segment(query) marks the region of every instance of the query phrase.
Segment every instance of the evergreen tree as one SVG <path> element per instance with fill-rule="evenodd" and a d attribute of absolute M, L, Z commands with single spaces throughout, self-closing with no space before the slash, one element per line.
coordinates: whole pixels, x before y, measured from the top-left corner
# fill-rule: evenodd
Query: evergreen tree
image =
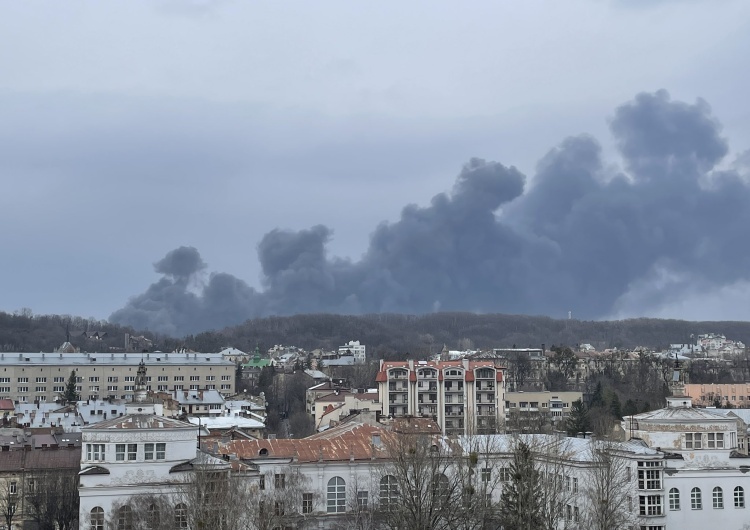
<path fill-rule="evenodd" d="M 618 396 L 616 392 L 613 392 L 612 398 L 610 404 L 610 411 L 613 417 L 619 422 L 622 418 L 622 410 L 620 401 Z"/>
<path fill-rule="evenodd" d="M 594 393 L 592 395 L 590 403 L 591 408 L 597 407 L 601 407 L 605 406 L 605 403 L 603 394 L 603 390 L 601 382 L 597 382 Z"/>
<path fill-rule="evenodd" d="M 572 403 L 570 413 L 567 419 L 567 431 L 570 436 L 575 436 L 579 433 L 584 433 L 590 431 L 591 429 L 590 421 L 587 409 L 580 398 Z"/>
<path fill-rule="evenodd" d="M 79 395 L 77 392 L 77 387 L 76 372 L 72 371 L 67 382 L 65 391 L 63 396 L 66 402 L 71 403 L 76 403 L 79 399 Z"/>
<path fill-rule="evenodd" d="M 513 459 L 510 464 L 511 481 L 503 488 L 500 513 L 503 528 L 518 530 L 536 530 L 543 527 L 543 516 L 542 495 L 539 473 L 535 467 L 532 453 L 528 445 L 520 440 L 514 450 Z"/>
<path fill-rule="evenodd" d="M 633 415 L 638 414 L 638 411 L 636 403 L 631 399 L 628 399 L 625 403 L 623 410 L 623 415 L 625 416 L 629 416 Z"/>

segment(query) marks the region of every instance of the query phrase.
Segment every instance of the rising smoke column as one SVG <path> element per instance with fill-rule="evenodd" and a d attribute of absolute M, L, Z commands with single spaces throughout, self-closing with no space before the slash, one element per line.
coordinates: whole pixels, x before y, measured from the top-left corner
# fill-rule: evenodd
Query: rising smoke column
<path fill-rule="evenodd" d="M 437 194 L 427 206 L 406 205 L 397 221 L 376 227 L 364 257 L 356 262 L 329 257 L 325 251 L 332 230 L 321 225 L 296 232 L 274 230 L 265 235 L 257 247 L 263 274 L 263 292 L 256 292 L 243 281 L 226 274 L 213 274 L 197 293 L 191 286 L 206 268 L 196 249 L 180 247 L 154 266 L 165 276 L 110 317 L 115 322 L 177 335 L 232 324 L 255 316 L 311 312 L 365 313 L 382 311 L 416 313 L 445 310 L 561 315 L 573 307 L 581 318 L 600 318 L 628 305 L 642 311 L 675 300 L 689 285 L 710 288 L 750 280 L 750 252 L 744 243 L 750 220 L 747 152 L 730 168 L 718 169 L 729 148 L 708 105 L 702 99 L 693 104 L 672 101 L 666 91 L 640 94 L 616 110 L 609 124 L 625 166 L 620 171 L 603 159 L 596 139 L 585 135 L 567 138 L 541 158 L 531 183 L 515 168 L 474 158 L 463 167 L 451 192 Z"/>

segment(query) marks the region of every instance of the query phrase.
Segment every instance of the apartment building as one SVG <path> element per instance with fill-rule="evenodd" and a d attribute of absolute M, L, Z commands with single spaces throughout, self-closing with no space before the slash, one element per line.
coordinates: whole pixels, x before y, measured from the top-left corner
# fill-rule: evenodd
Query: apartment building
<path fill-rule="evenodd" d="M 518 391 L 520 392 L 505 392 L 506 430 L 516 432 L 535 432 L 537 427 L 548 425 L 555 427 L 559 423 L 564 421 L 569 415 L 572 403 L 577 400 L 582 400 L 582 393 L 573 391 L 565 392 L 552 392 L 548 391 L 532 392 Z"/>
<path fill-rule="evenodd" d="M 467 358 L 455 361 L 419 361 L 385 362 L 381 360 L 380 369 L 376 377 L 383 414 L 392 417 L 416 416 L 434 418 L 446 435 L 479 434 L 489 434 L 497 432 L 504 422 L 504 384 L 503 369 L 496 367 L 494 361 L 472 361 Z"/>
<path fill-rule="evenodd" d="M 0 399 L 10 399 L 18 403 L 54 401 L 62 395 L 71 372 L 75 370 L 77 378 L 77 391 L 83 400 L 108 398 L 133 399 L 139 362 L 143 361 L 148 371 L 146 382 L 147 390 L 167 392 L 177 390 L 216 390 L 225 395 L 235 394 L 235 364 L 216 353 L 158 353 L 0 353 Z"/>

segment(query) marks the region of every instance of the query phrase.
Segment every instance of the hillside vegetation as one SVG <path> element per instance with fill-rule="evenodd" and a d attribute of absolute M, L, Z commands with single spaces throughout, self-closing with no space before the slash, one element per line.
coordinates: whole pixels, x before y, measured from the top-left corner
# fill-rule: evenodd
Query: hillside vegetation
<path fill-rule="evenodd" d="M 95 320 L 65 315 L 34 316 L 29 313 L 11 314 L 0 312 L 0 350 L 8 352 L 51 351 L 63 344 L 69 332 L 71 342 L 83 351 L 105 351 L 124 348 L 125 334 L 146 336 L 153 341 L 153 349 L 169 351 L 183 346 L 198 351 L 217 351 L 224 346 L 233 346 L 249 352 L 257 346 L 264 349 L 275 344 L 293 345 L 310 350 L 317 348 L 333 349 L 350 340 L 358 340 L 370 347 L 370 351 L 385 357 L 410 355 L 419 356 L 440 351 L 445 343 L 450 349 L 508 347 L 530 347 L 590 343 L 599 349 L 644 347 L 661 348 L 671 343 L 690 341 L 690 335 L 712 332 L 725 334 L 730 339 L 750 343 L 750 322 L 696 322 L 642 318 L 617 321 L 556 320 L 548 317 L 511 315 L 459 313 L 437 313 L 425 315 L 378 314 L 357 316 L 324 314 L 311 314 L 250 320 L 239 326 L 178 338 L 169 337 Z M 107 332 L 103 339 L 88 339 L 83 336 L 84 331 Z"/>

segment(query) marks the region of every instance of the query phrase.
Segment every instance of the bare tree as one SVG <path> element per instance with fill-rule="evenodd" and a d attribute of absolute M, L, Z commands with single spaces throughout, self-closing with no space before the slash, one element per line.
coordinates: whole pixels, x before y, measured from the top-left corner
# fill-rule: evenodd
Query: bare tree
<path fill-rule="evenodd" d="M 26 489 L 26 504 L 29 516 L 38 526 L 39 530 L 72 530 L 78 528 L 78 512 L 79 506 L 78 483 L 78 473 L 76 469 L 50 469 L 33 475 L 34 486 Z"/>
<path fill-rule="evenodd" d="M 348 481 L 347 489 L 346 514 L 340 523 L 333 526 L 334 530 L 374 530 L 380 527 L 377 510 L 375 508 L 375 503 L 377 500 L 378 482 L 369 472 L 366 478 L 359 474 L 354 475 L 353 479 Z"/>
<path fill-rule="evenodd" d="M 636 521 L 629 503 L 634 493 L 633 483 L 628 479 L 629 461 L 618 453 L 614 444 L 607 441 L 592 441 L 590 447 L 591 467 L 588 472 L 585 480 L 584 493 L 587 503 L 586 518 L 586 527 L 595 530 L 628 530 L 634 525 Z"/>
<path fill-rule="evenodd" d="M 570 439 L 547 435 L 548 436 L 527 437 L 535 462 L 535 466 L 540 478 L 541 512 L 542 520 L 541 530 L 563 530 L 578 526 L 577 520 L 580 519 L 580 508 L 576 504 L 579 488 L 579 478 L 570 464 L 570 458 L 572 451 Z"/>
<path fill-rule="evenodd" d="M 12 479 L 6 479 L 2 490 L 0 493 L 0 509 L 2 512 L 2 519 L 4 520 L 6 528 L 12 528 L 12 524 L 17 512 L 18 502 L 18 483 Z"/>
<path fill-rule="evenodd" d="M 311 508 L 316 502 L 316 495 L 309 491 L 309 479 L 296 469 L 289 466 L 284 466 L 271 471 L 267 471 L 259 476 L 249 489 L 250 496 L 247 501 L 242 507 L 248 519 L 249 528 L 256 530 L 268 530 L 293 526 L 298 528 L 302 526 L 306 518 L 313 517 Z"/>
<path fill-rule="evenodd" d="M 454 509 L 461 502 L 462 484 L 451 472 L 452 452 L 443 439 L 423 434 L 403 434 L 389 438 L 385 443 L 389 461 L 380 471 L 378 516 L 385 528 L 399 530 L 407 528 L 411 530 L 448 530 L 456 527 L 456 521 L 460 514 Z"/>

